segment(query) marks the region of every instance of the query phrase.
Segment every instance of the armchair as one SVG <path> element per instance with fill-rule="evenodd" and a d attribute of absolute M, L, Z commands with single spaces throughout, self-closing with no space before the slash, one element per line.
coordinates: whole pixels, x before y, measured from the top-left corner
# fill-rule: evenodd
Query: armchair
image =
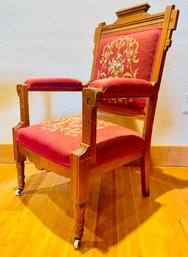
<path fill-rule="evenodd" d="M 22 85 L 17 85 L 17 90 L 20 101 L 20 122 L 13 129 L 14 156 L 17 167 L 18 187 L 15 194 L 19 196 L 25 187 L 24 176 L 24 163 L 27 157 L 39 169 L 50 170 L 60 175 L 70 178 L 71 182 L 71 195 L 74 203 L 75 225 L 74 248 L 78 250 L 84 230 L 84 216 L 86 205 L 89 195 L 89 182 L 91 178 L 140 158 L 142 195 L 147 198 L 150 193 L 149 183 L 150 171 L 150 148 L 153 123 L 159 89 L 167 51 L 171 43 L 172 31 L 176 28 L 178 13 L 174 5 L 168 6 L 164 12 L 155 14 L 148 14 L 149 4 L 145 3 L 117 11 L 117 20 L 112 24 L 100 23 L 95 32 L 94 42 L 93 63 L 90 81 L 84 86 L 80 80 L 65 78 L 51 78 L 29 79 Z M 30 125 L 28 97 L 31 91 L 82 91 L 82 117 L 68 117 L 43 122 L 39 124 Z M 125 127 L 97 119 L 97 112 L 106 112 L 113 115 L 131 116 L 137 119 L 142 119 L 144 123 L 142 135 L 137 132 Z"/>

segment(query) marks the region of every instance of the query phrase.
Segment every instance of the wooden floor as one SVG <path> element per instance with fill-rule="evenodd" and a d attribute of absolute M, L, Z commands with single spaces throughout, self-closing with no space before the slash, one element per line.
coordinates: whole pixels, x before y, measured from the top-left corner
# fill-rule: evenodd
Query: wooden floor
<path fill-rule="evenodd" d="M 151 196 L 145 199 L 141 197 L 139 167 L 123 167 L 117 170 L 105 174 L 92 180 L 90 194 L 90 199 L 87 206 L 85 230 L 82 246 L 79 251 L 75 251 L 72 246 L 72 241 L 74 222 L 72 203 L 70 199 L 69 191 L 70 181 L 53 173 L 37 171 L 30 163 L 26 167 L 26 187 L 23 195 L 17 198 L 14 193 L 17 183 L 15 166 L 0 164 L 0 255 L 4 257 L 72 257 L 81 256 L 94 257 L 101 256 L 124 257 L 173 257 L 188 256 L 188 168 L 171 168 L 153 167 L 151 177 Z"/>

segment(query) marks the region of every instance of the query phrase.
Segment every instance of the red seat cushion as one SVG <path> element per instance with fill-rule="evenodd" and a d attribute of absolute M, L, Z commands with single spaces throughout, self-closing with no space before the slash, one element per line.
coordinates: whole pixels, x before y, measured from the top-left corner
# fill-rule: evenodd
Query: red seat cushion
<path fill-rule="evenodd" d="M 81 91 L 82 89 L 82 82 L 78 80 L 70 78 L 34 78 L 32 79 L 26 80 L 24 84 L 26 85 L 29 91 L 52 91 L 50 90 L 56 91 L 60 90 L 65 91 Z"/>
<path fill-rule="evenodd" d="M 25 147 L 46 158 L 50 160 L 65 166 L 70 166 L 70 153 L 74 150 L 78 148 L 81 142 L 82 138 L 82 120 L 79 118 L 73 117 L 71 118 L 67 118 L 57 119 L 23 128 L 17 129 L 17 139 L 19 143 Z M 96 156 L 97 162 L 103 162 L 116 157 L 121 154 L 125 154 L 138 149 L 142 149 L 144 146 L 144 140 L 135 132 L 127 128 L 116 125 L 111 123 L 98 120 L 97 125 L 97 151 Z"/>

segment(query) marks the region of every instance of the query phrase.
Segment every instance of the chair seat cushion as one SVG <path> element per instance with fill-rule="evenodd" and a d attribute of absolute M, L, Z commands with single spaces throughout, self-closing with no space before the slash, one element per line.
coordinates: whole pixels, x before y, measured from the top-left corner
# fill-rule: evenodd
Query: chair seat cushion
<path fill-rule="evenodd" d="M 70 166 L 70 155 L 72 151 L 78 148 L 81 142 L 82 138 L 82 122 L 81 118 L 75 117 L 65 118 L 57 119 L 38 124 L 23 128 L 17 129 L 17 139 L 19 143 L 23 146 L 36 153 L 48 159 L 64 166 Z M 135 132 L 127 128 L 116 125 L 111 123 L 98 120 L 97 123 L 97 146 L 96 159 L 97 163 L 100 162 L 108 161 L 108 159 L 116 158 L 119 155 L 129 153 L 136 150 L 144 148 L 144 140 Z"/>
<path fill-rule="evenodd" d="M 53 91 L 81 91 L 82 89 L 82 83 L 80 80 L 69 78 L 34 78 L 32 79 L 26 80 L 24 84 L 26 85 L 29 91 Z"/>

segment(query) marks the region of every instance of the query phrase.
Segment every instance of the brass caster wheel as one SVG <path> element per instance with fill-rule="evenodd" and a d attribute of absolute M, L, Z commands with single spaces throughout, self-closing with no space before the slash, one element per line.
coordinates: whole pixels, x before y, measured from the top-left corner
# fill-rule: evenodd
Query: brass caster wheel
<path fill-rule="evenodd" d="M 81 239 L 79 238 L 75 238 L 74 240 L 74 244 L 73 245 L 75 250 L 78 250 L 80 247 L 81 243 Z"/>
<path fill-rule="evenodd" d="M 17 196 L 20 196 L 23 190 L 24 189 L 17 189 L 15 192 L 16 197 Z"/>

